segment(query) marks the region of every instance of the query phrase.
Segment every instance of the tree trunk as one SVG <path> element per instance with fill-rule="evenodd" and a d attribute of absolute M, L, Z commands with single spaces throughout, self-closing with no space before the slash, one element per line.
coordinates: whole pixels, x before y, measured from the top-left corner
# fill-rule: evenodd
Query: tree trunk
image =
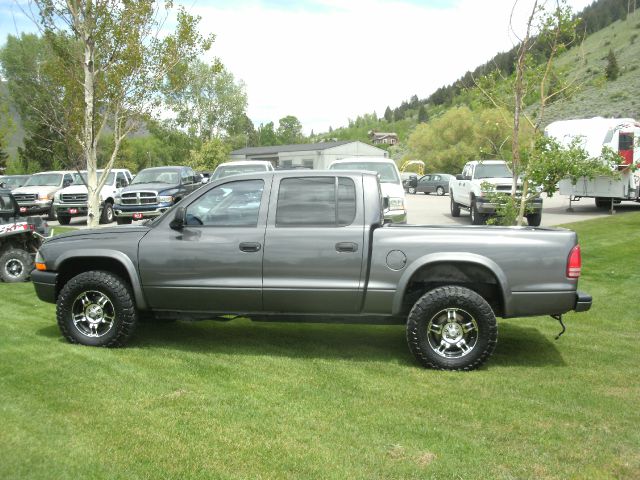
<path fill-rule="evenodd" d="M 94 88 L 95 82 L 94 59 L 94 48 L 91 39 L 84 37 L 84 61 L 83 65 L 84 75 L 84 99 L 85 107 L 84 112 L 83 145 L 86 158 L 88 201 L 87 223 L 88 227 L 92 228 L 98 225 L 100 213 L 100 192 L 98 188 L 97 167 L 97 142 L 94 135 L 94 125 L 95 103 Z"/>

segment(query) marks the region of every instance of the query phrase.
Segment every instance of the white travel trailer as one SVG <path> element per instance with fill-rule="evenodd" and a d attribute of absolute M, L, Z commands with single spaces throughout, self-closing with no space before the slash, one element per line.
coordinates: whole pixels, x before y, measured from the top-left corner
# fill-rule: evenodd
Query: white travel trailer
<path fill-rule="evenodd" d="M 620 154 L 620 162 L 617 168 L 620 177 L 600 176 L 590 180 L 584 177 L 578 179 L 575 185 L 568 179 L 559 182 L 559 191 L 561 195 L 566 195 L 573 199 L 584 197 L 595 198 L 595 202 L 598 207 L 608 208 L 613 204 L 624 200 L 633 201 L 640 201 L 640 171 L 634 172 L 632 166 L 640 166 L 640 123 L 630 118 L 609 118 L 596 117 L 589 119 L 578 119 L 553 122 L 546 127 L 544 134 L 557 140 L 566 147 L 576 138 L 580 138 L 582 146 L 590 156 L 595 157 L 599 156 L 605 146 Z"/>

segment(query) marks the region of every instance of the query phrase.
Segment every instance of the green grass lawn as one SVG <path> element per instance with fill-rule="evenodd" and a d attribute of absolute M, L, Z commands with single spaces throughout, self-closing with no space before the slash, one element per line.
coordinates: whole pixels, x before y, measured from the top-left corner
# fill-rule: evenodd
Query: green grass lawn
<path fill-rule="evenodd" d="M 557 342 L 558 323 L 547 317 L 501 321 L 497 351 L 484 368 L 467 374 L 420 369 L 408 351 L 402 327 L 260 324 L 247 321 L 162 324 L 142 324 L 128 348 L 111 350 L 70 345 L 61 339 L 55 323 L 54 306 L 37 301 L 30 284 L 0 284 L 0 478 L 240 478 L 397 479 L 640 478 L 640 335 L 638 314 L 640 214 L 632 213 L 570 225 L 580 234 L 584 264 L 581 288 L 595 296 L 591 312 L 566 315 L 568 332 Z"/>

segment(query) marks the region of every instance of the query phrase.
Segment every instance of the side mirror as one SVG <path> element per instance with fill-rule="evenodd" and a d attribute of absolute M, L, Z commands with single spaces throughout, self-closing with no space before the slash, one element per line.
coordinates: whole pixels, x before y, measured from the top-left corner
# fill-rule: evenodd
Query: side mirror
<path fill-rule="evenodd" d="M 464 178 L 462 174 L 458 174 L 455 176 L 456 180 L 464 180 Z"/>
<path fill-rule="evenodd" d="M 65 180 L 63 183 L 63 188 L 65 188 L 71 185 L 72 182 L 69 180 Z"/>
<path fill-rule="evenodd" d="M 169 224 L 170 228 L 175 230 L 180 231 L 184 228 L 185 224 L 185 207 L 176 207 L 175 214 L 173 220 Z"/>

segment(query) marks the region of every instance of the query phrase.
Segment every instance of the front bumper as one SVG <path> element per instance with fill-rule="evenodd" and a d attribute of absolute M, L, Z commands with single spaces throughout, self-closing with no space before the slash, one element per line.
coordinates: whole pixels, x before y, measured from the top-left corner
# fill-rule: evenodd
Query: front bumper
<path fill-rule="evenodd" d="M 33 270 L 31 274 L 31 280 L 34 286 L 37 295 L 40 300 L 50 303 L 56 303 L 57 283 L 57 273 L 55 272 L 42 271 L 38 270 Z"/>
<path fill-rule="evenodd" d="M 156 217 L 161 215 L 173 205 L 172 203 L 158 203 L 160 204 L 144 205 L 130 205 L 114 204 L 114 213 L 116 217 L 133 218 L 139 219 Z"/>
<path fill-rule="evenodd" d="M 494 214 L 496 211 L 498 205 L 488 200 L 481 197 L 477 197 L 476 202 L 477 212 L 484 214 Z M 542 212 L 543 202 L 542 198 L 536 198 L 531 201 L 527 203 L 527 212 L 538 213 Z"/>
<path fill-rule="evenodd" d="M 70 216 L 86 216 L 88 213 L 88 208 L 87 203 L 54 203 L 53 206 L 55 210 L 57 215 Z M 101 211 L 105 202 L 101 202 L 100 207 Z"/>
<path fill-rule="evenodd" d="M 390 223 L 407 224 L 407 214 L 406 210 L 385 210 L 384 213 L 384 219 L 386 223 Z"/>
<path fill-rule="evenodd" d="M 25 202 L 17 202 L 20 209 L 20 213 L 33 214 L 49 213 L 51 209 L 53 202 L 52 200 L 35 200 L 37 201 Z"/>

